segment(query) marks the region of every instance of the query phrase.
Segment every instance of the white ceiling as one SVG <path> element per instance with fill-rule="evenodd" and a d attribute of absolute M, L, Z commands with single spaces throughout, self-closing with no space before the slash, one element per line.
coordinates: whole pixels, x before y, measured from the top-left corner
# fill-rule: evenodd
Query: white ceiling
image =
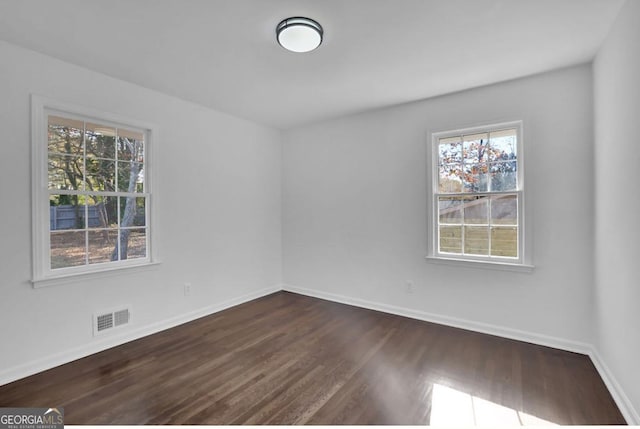
<path fill-rule="evenodd" d="M 0 0 L 0 39 L 134 83 L 261 123 L 284 129 L 345 114 L 425 98 L 590 61 L 606 35 L 624 0 Z M 326 32 L 322 46 L 311 53 L 295 54 L 284 50 L 276 43 L 275 26 L 289 16 L 307 16 L 320 22 Z"/>

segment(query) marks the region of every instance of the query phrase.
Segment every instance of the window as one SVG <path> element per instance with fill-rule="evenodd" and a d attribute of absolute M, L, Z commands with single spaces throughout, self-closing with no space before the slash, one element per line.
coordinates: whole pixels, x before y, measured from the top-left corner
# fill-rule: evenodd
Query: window
<path fill-rule="evenodd" d="M 151 260 L 151 195 L 149 183 L 149 143 L 151 132 L 149 128 L 123 121 L 110 115 L 96 112 L 84 113 L 83 109 L 64 106 L 33 97 L 34 205 L 34 282 L 47 279 L 149 264 Z"/>
<path fill-rule="evenodd" d="M 522 135 L 522 122 L 513 122 L 489 126 L 432 134 L 432 160 L 433 212 L 431 252 L 432 258 L 515 264 L 524 264 L 524 243 Z"/>

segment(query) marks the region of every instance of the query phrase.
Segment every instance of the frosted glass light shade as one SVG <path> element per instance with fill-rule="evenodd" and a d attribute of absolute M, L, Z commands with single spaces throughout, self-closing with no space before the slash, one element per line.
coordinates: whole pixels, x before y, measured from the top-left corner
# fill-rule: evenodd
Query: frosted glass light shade
<path fill-rule="evenodd" d="M 293 17 L 284 20 L 279 23 L 276 29 L 277 39 L 279 44 L 286 49 L 293 52 L 308 52 L 314 50 L 321 44 L 323 35 L 323 30 L 319 23 L 308 18 L 298 17 Z"/>

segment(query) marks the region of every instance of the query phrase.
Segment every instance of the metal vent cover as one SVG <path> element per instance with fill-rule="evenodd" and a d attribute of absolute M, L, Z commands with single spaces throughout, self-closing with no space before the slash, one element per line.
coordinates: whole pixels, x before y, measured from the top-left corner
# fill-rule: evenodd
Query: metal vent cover
<path fill-rule="evenodd" d="M 97 332 L 100 332 L 113 327 L 114 326 L 113 313 L 110 313 L 106 314 L 98 315 L 97 318 L 96 328 Z"/>
<path fill-rule="evenodd" d="M 108 330 L 126 325 L 130 322 L 130 308 L 128 307 L 112 310 L 107 310 L 94 314 L 93 321 L 93 330 L 94 336 L 101 334 Z"/>
<path fill-rule="evenodd" d="M 128 308 L 123 310 L 117 311 L 113 313 L 114 317 L 114 326 L 120 326 L 124 324 L 128 324 L 130 315 Z"/>

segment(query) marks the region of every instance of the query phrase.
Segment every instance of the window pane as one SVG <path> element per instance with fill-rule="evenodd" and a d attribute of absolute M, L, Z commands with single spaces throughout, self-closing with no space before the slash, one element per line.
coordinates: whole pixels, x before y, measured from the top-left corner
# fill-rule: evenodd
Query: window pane
<path fill-rule="evenodd" d="M 488 225 L 488 205 L 489 197 L 485 196 L 481 196 L 477 197 L 464 198 L 464 224 L 479 224 Z"/>
<path fill-rule="evenodd" d="M 448 193 L 457 193 L 462 191 L 462 173 L 461 164 L 446 164 L 439 167 L 439 192 Z"/>
<path fill-rule="evenodd" d="M 120 129 L 118 131 L 119 134 L 117 144 L 118 160 L 123 161 L 144 162 L 144 151 L 143 134 Z"/>
<path fill-rule="evenodd" d="M 516 129 L 510 129 L 506 130 L 496 131 L 490 133 L 490 140 L 488 154 L 488 161 L 498 161 L 515 160 L 517 156 L 517 133 Z"/>
<path fill-rule="evenodd" d="M 98 124 L 86 123 L 86 134 L 87 156 L 98 158 L 115 160 L 115 139 L 116 133 L 115 128 Z"/>
<path fill-rule="evenodd" d="M 118 191 L 125 192 L 144 192 L 144 177 L 143 164 L 135 162 L 118 162 Z"/>
<path fill-rule="evenodd" d="M 80 229 L 84 228 L 85 208 L 84 202 L 79 201 L 80 198 L 76 195 L 55 194 L 50 196 L 50 205 L 49 209 L 50 219 L 50 230 L 53 231 L 59 230 Z"/>
<path fill-rule="evenodd" d="M 493 227 L 491 230 L 491 255 L 495 256 L 514 257 L 518 257 L 517 251 L 518 247 L 518 234 L 517 227 Z"/>
<path fill-rule="evenodd" d="M 489 255 L 489 227 L 476 227 L 464 226 L 464 253 L 472 255 Z"/>
<path fill-rule="evenodd" d="M 85 239 L 85 231 L 73 231 L 69 232 L 50 232 L 51 268 L 54 269 L 77 266 L 84 265 L 86 256 Z"/>
<path fill-rule="evenodd" d="M 83 130 L 84 126 L 82 121 L 74 120 L 50 115 L 48 118 L 48 152 L 78 156 L 83 156 Z"/>
<path fill-rule="evenodd" d="M 463 155 L 465 163 L 475 164 L 482 163 L 487 161 L 487 150 L 489 138 L 489 133 L 480 133 L 478 134 L 464 136 L 463 141 Z"/>
<path fill-rule="evenodd" d="M 440 224 L 462 224 L 462 207 L 463 209 L 462 199 L 457 197 L 438 197 L 439 220 Z"/>
<path fill-rule="evenodd" d="M 108 262 L 115 260 L 117 260 L 117 255 L 116 244 L 118 236 L 117 229 L 101 229 L 97 230 L 92 230 L 88 231 L 88 240 L 89 244 L 88 249 L 89 254 L 88 255 L 90 264 Z M 113 259 L 115 253 L 115 258 Z"/>
<path fill-rule="evenodd" d="M 439 252 L 453 253 L 462 254 L 462 226 L 439 226 Z"/>
<path fill-rule="evenodd" d="M 121 260 L 128 259 L 142 258 L 146 257 L 146 229 L 142 228 L 137 228 L 135 229 L 127 229 L 121 230 L 120 238 L 121 242 Z"/>
<path fill-rule="evenodd" d="M 518 225 L 518 212 L 517 195 L 499 195 L 497 196 L 492 196 L 491 201 L 491 225 Z"/>
<path fill-rule="evenodd" d="M 120 200 L 121 222 L 120 226 L 124 228 L 134 226 L 145 226 L 146 219 L 145 218 L 146 213 L 145 209 L 146 203 L 146 197 L 121 197 Z"/>
<path fill-rule="evenodd" d="M 58 190 L 83 190 L 83 157 L 53 154 L 49 154 L 48 159 L 48 188 Z"/>
<path fill-rule="evenodd" d="M 116 161 L 96 158 L 92 156 L 88 156 L 86 160 L 87 178 L 86 176 L 87 186 L 87 190 L 92 191 L 115 191 L 116 175 L 116 167 L 115 162 Z"/>
<path fill-rule="evenodd" d="M 448 164 L 460 164 L 462 161 L 462 146 L 460 137 L 450 137 L 450 138 L 439 139 L 439 165 Z"/>
<path fill-rule="evenodd" d="M 484 192 L 488 191 L 488 165 L 485 163 L 479 164 L 465 163 L 464 165 L 463 188 L 464 192 Z"/>
<path fill-rule="evenodd" d="M 513 160 L 514 161 L 508 161 L 492 163 L 490 167 L 491 181 L 491 191 L 511 191 L 517 189 L 517 161 Z"/>
<path fill-rule="evenodd" d="M 118 226 L 117 209 L 117 197 L 109 196 L 89 195 L 87 197 L 88 213 L 88 228 L 115 228 Z"/>

